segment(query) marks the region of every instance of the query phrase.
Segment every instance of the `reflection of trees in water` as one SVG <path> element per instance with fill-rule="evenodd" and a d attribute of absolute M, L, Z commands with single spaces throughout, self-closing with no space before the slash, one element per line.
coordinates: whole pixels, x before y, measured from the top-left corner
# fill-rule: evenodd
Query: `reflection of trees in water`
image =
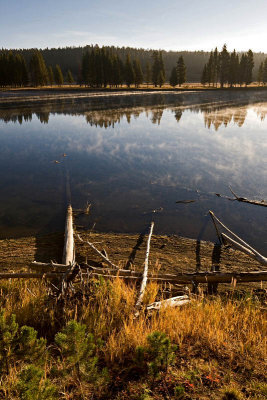
<path fill-rule="evenodd" d="M 216 104 L 212 103 L 207 104 L 183 105 L 173 105 L 165 104 L 161 97 L 158 105 L 145 105 L 137 107 L 128 107 L 110 108 L 105 110 L 100 109 L 88 111 L 88 108 L 83 110 L 73 108 L 73 104 L 67 106 L 63 104 L 52 104 L 40 106 L 33 112 L 28 107 L 7 109 L 0 110 L 0 119 L 7 123 L 12 122 L 21 124 L 30 121 L 35 114 L 41 123 L 48 123 L 50 114 L 58 114 L 79 116 L 84 115 L 88 124 L 92 126 L 104 128 L 113 127 L 124 119 L 130 124 L 131 118 L 138 119 L 142 113 L 154 124 L 160 125 L 161 119 L 165 110 L 171 110 L 177 122 L 181 120 L 182 115 L 184 111 L 189 110 L 193 113 L 202 113 L 205 126 L 210 129 L 213 125 L 216 131 L 223 125 L 226 126 L 232 122 L 240 127 L 244 124 L 247 115 L 248 105 L 238 106 L 231 105 L 229 108 L 229 103 Z M 266 103 L 258 103 L 252 107 L 258 117 L 263 121 L 267 112 L 267 107 Z"/>
<path fill-rule="evenodd" d="M 247 107 L 240 107 L 236 109 L 234 108 L 229 108 L 210 111 L 204 111 L 203 113 L 205 126 L 209 128 L 210 129 L 212 125 L 213 125 L 216 131 L 218 130 L 221 125 L 224 125 L 225 127 L 232 121 L 240 127 L 244 124 L 247 114 Z"/>

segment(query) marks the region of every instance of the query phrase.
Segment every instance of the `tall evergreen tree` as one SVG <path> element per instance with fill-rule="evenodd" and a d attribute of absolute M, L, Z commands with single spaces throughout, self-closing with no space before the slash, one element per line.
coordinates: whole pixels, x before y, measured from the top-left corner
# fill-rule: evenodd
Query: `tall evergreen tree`
<path fill-rule="evenodd" d="M 261 84 L 263 81 L 263 76 L 264 64 L 262 61 L 259 66 L 257 78 L 259 86 L 260 84 L 261 86 Z"/>
<path fill-rule="evenodd" d="M 231 53 L 230 57 L 229 68 L 229 72 L 228 81 L 230 85 L 230 87 L 237 84 L 238 83 L 239 67 L 239 57 L 235 50 Z"/>
<path fill-rule="evenodd" d="M 181 86 L 184 82 L 185 84 L 186 78 L 186 67 L 184 61 L 183 56 L 180 56 L 177 63 L 177 72 L 178 84 Z"/>
<path fill-rule="evenodd" d="M 172 70 L 171 75 L 169 81 L 170 81 L 170 85 L 173 87 L 175 87 L 178 83 L 177 71 L 176 67 L 173 67 Z"/>
<path fill-rule="evenodd" d="M 54 74 L 52 66 L 49 66 L 48 69 L 48 80 L 50 85 L 52 86 L 54 83 Z"/>
<path fill-rule="evenodd" d="M 201 84 L 205 86 L 206 84 L 207 82 L 208 84 L 208 75 L 207 68 L 207 64 L 205 64 L 202 72 L 201 80 Z"/>
<path fill-rule="evenodd" d="M 222 49 L 219 56 L 220 67 L 219 72 L 219 78 L 221 87 L 225 87 L 223 86 L 228 82 L 229 72 L 230 58 L 229 53 L 228 53 L 226 44 L 225 44 Z"/>
<path fill-rule="evenodd" d="M 67 73 L 66 80 L 69 84 L 73 84 L 74 82 L 74 80 L 72 74 L 70 70 L 68 70 Z"/>
<path fill-rule="evenodd" d="M 243 53 L 241 57 L 239 69 L 239 81 L 240 87 L 241 85 L 246 83 L 248 70 L 248 63 L 247 54 L 245 54 Z"/>
<path fill-rule="evenodd" d="M 159 80 L 160 68 L 159 54 L 158 51 L 153 51 L 153 55 L 152 56 L 153 60 L 152 69 L 152 81 L 155 87 L 159 84 Z"/>
<path fill-rule="evenodd" d="M 138 87 L 143 83 L 143 74 L 141 66 L 140 61 L 139 59 L 135 59 L 133 62 L 134 75 L 135 79 L 135 86 Z"/>
<path fill-rule="evenodd" d="M 267 57 L 266 57 L 263 64 L 263 84 L 266 85 L 267 81 Z"/>
<path fill-rule="evenodd" d="M 40 51 L 38 50 L 34 50 L 30 60 L 30 69 L 31 81 L 34 86 L 41 86 L 46 85 L 48 81 L 48 77 L 47 70 L 44 59 Z"/>
<path fill-rule="evenodd" d="M 246 85 L 249 85 L 252 81 L 252 73 L 254 66 L 254 58 L 252 50 L 249 50 L 247 53 L 247 69 L 246 82 L 245 80 Z"/>
<path fill-rule="evenodd" d="M 57 64 L 55 68 L 54 74 L 55 82 L 57 85 L 61 86 L 64 82 L 63 76 L 60 66 Z"/>
<path fill-rule="evenodd" d="M 131 55 L 127 54 L 125 66 L 125 81 L 127 86 L 130 87 L 130 85 L 134 83 L 135 78 L 134 71 L 131 61 L 130 56 Z"/>
<path fill-rule="evenodd" d="M 151 81 L 151 67 L 149 62 L 146 63 L 145 72 L 145 81 L 147 85 L 147 88 L 148 86 Z"/>
<path fill-rule="evenodd" d="M 166 79 L 165 67 L 163 59 L 162 51 L 160 51 L 159 54 L 159 62 L 160 72 L 162 76 L 161 75 L 161 80 L 163 77 L 163 83 L 161 84 L 165 83 Z"/>

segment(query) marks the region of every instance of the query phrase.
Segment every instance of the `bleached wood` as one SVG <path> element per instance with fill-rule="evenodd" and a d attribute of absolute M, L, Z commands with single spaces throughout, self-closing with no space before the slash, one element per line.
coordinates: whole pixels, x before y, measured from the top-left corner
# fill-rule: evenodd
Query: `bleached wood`
<path fill-rule="evenodd" d="M 178 307 L 189 303 L 190 301 L 189 297 L 186 295 L 182 296 L 179 296 L 168 299 L 161 301 L 155 302 L 150 304 L 146 307 L 148 311 L 153 310 L 158 310 L 163 307 Z"/>
<path fill-rule="evenodd" d="M 64 248 L 63 253 L 62 264 L 67 265 L 72 265 L 75 260 L 74 243 L 74 239 L 73 234 L 74 236 L 73 227 L 73 221 L 72 208 L 70 204 L 67 209 L 66 222 L 65 227 L 65 231 Z"/>
<path fill-rule="evenodd" d="M 88 244 L 100 257 L 105 260 L 105 262 L 111 266 L 116 269 L 119 269 L 119 267 L 113 263 L 100 251 L 90 242 L 88 241 L 84 241 L 77 233 L 77 238 L 82 242 Z"/>
<path fill-rule="evenodd" d="M 209 211 L 209 212 L 212 217 L 213 221 L 215 221 L 220 225 L 228 232 L 239 241 L 242 245 L 251 250 L 254 254 L 260 256 L 258 257 L 263 257 L 260 253 L 255 250 L 255 249 L 242 239 L 236 234 L 233 232 L 225 225 L 218 219 L 212 211 Z"/>
<path fill-rule="evenodd" d="M 150 244 L 154 226 L 154 222 L 151 222 L 150 231 L 147 242 L 147 246 L 145 260 L 143 276 L 140 290 L 138 299 L 136 303 L 136 308 L 138 311 L 141 307 L 144 295 L 147 282 L 148 268 L 148 264 L 150 248 Z"/>
<path fill-rule="evenodd" d="M 256 254 L 248 248 L 242 245 L 236 241 L 231 238 L 227 235 L 223 233 L 222 232 L 222 236 L 225 242 L 229 243 L 231 246 L 242 252 L 246 254 L 263 265 L 267 265 L 267 258 L 266 258 L 262 256 L 258 253 L 256 251 Z"/>

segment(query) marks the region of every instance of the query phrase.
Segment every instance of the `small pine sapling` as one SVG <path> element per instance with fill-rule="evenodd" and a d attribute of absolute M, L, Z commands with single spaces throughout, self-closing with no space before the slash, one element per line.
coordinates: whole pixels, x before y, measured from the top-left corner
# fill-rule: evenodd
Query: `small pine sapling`
<path fill-rule="evenodd" d="M 2 373 L 9 374 L 10 366 L 14 366 L 18 361 L 29 362 L 27 361 L 40 363 L 44 362 L 44 357 L 46 349 L 46 340 L 42 338 L 38 339 L 37 337 L 37 333 L 33 328 L 26 326 L 19 327 L 16 321 L 15 315 L 12 315 L 8 321 L 3 312 L 0 315 L 0 372 Z"/>
<path fill-rule="evenodd" d="M 49 379 L 45 379 L 43 370 L 33 365 L 29 365 L 20 373 L 20 377 L 16 387 L 20 397 L 19 398 L 23 400 L 54 400 L 58 398 L 57 393 L 56 387 L 53 385 Z"/>
<path fill-rule="evenodd" d="M 107 380 L 107 375 L 106 370 L 99 372 L 97 366 L 98 358 L 96 354 L 97 350 L 97 346 L 95 343 L 94 337 L 91 333 L 86 333 L 86 326 L 73 320 L 71 320 L 62 331 L 56 334 L 55 341 L 61 352 L 66 372 L 69 373 L 73 370 L 76 376 L 79 380 L 84 379 L 88 382 L 96 382 L 96 379 L 102 378 Z M 100 346 L 100 342 L 96 343 Z"/>

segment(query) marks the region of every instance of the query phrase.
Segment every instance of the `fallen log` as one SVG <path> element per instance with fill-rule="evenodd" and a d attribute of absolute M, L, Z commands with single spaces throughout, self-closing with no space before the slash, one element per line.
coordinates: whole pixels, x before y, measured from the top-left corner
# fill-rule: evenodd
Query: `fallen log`
<path fill-rule="evenodd" d="M 75 260 L 74 242 L 73 231 L 73 221 L 72 208 L 70 204 L 69 205 L 67 211 L 66 222 L 65 227 L 65 231 L 64 248 L 63 253 L 62 264 L 67 265 L 72 265 Z"/>
<path fill-rule="evenodd" d="M 156 310 L 158 310 L 164 307 L 179 307 L 183 305 L 187 304 L 191 301 L 190 300 L 187 294 L 183 296 L 179 296 L 168 299 L 161 301 L 155 302 L 150 304 L 145 308 L 149 311 Z"/>
<path fill-rule="evenodd" d="M 256 250 L 232 231 L 218 219 L 212 211 L 209 211 L 216 229 L 217 234 L 219 235 L 225 240 L 237 248 L 237 245 L 239 250 L 244 252 L 245 254 L 249 255 L 253 254 L 254 256 L 253 258 L 263 265 L 267 265 L 267 258 L 263 256 Z M 232 239 L 228 236 L 223 233 L 219 233 L 217 225 L 216 222 L 231 235 L 238 240 L 236 241 Z"/>
<path fill-rule="evenodd" d="M 229 244 L 230 245 L 234 248 L 246 254 L 250 257 L 257 261 L 261 264 L 263 265 L 267 265 L 267 258 L 266 258 L 262 256 L 257 253 L 256 254 L 253 252 L 248 248 L 244 246 L 243 246 L 236 241 L 231 238 L 227 235 L 223 233 L 220 235 L 222 235 L 224 242 Z"/>
<path fill-rule="evenodd" d="M 181 273 L 176 275 L 166 274 L 162 274 L 148 275 L 146 279 L 149 281 L 174 283 L 177 284 L 183 284 L 202 283 L 231 283 L 234 279 L 238 282 L 256 282 L 267 281 L 267 271 L 255 271 L 251 272 L 214 272 L 192 273 Z M 123 275 L 117 274 L 108 274 L 103 271 L 103 273 L 96 273 L 92 271 L 89 274 L 90 277 L 95 277 L 97 278 L 101 276 L 105 278 L 117 278 L 133 280 L 142 280 L 142 275 L 138 276 L 131 274 L 128 275 L 124 274 Z M 86 277 L 87 273 L 83 273 L 82 276 Z"/>
<path fill-rule="evenodd" d="M 62 273 L 58 273 L 54 272 L 56 273 L 0 273 L 0 279 L 12 279 L 16 278 L 23 279 L 42 279 L 47 278 L 51 279 L 53 278 L 62 277 Z"/>
<path fill-rule="evenodd" d="M 147 282 L 148 268 L 148 263 L 150 248 L 150 244 L 154 226 L 154 222 L 151 222 L 150 231 L 147 242 L 147 246 L 145 260 L 144 269 L 141 286 L 138 299 L 135 306 L 138 311 L 141 307 L 144 295 Z"/>
<path fill-rule="evenodd" d="M 53 263 L 53 262 L 48 263 L 36 262 L 38 261 L 33 261 L 29 266 L 30 269 L 40 272 L 44 273 L 49 272 L 62 272 L 62 273 L 66 272 L 69 268 L 69 266 L 64 264 Z"/>
<path fill-rule="evenodd" d="M 267 202 L 264 200 L 252 200 L 245 197 L 241 197 L 236 194 L 229 185 L 229 188 L 231 192 L 234 196 L 234 198 L 223 195 L 222 195 L 219 193 L 215 193 L 217 197 L 223 198 L 232 201 L 236 201 L 251 204 L 260 206 L 267 207 Z"/>
<path fill-rule="evenodd" d="M 166 282 L 176 284 L 189 284 L 193 282 L 200 283 L 231 283 L 234 279 L 238 282 L 256 282 L 267 281 L 267 271 L 254 271 L 252 272 L 213 272 L 191 273 L 180 273 L 175 275 L 171 274 L 155 274 L 147 275 L 147 280 L 162 283 Z M 115 270 L 113 274 L 104 269 L 100 272 L 96 272 L 93 270 L 88 269 L 88 272 L 82 272 L 82 278 L 91 277 L 99 278 L 101 276 L 104 278 L 117 278 L 133 280 L 142 280 L 142 273 L 132 271 L 124 270 Z M 46 278 L 51 279 L 57 277 L 64 277 L 64 272 L 49 272 L 47 273 L 0 273 L 0 279 L 22 278 L 27 279 L 41 279 Z M 124 272 L 120 275 L 120 271 Z"/>

